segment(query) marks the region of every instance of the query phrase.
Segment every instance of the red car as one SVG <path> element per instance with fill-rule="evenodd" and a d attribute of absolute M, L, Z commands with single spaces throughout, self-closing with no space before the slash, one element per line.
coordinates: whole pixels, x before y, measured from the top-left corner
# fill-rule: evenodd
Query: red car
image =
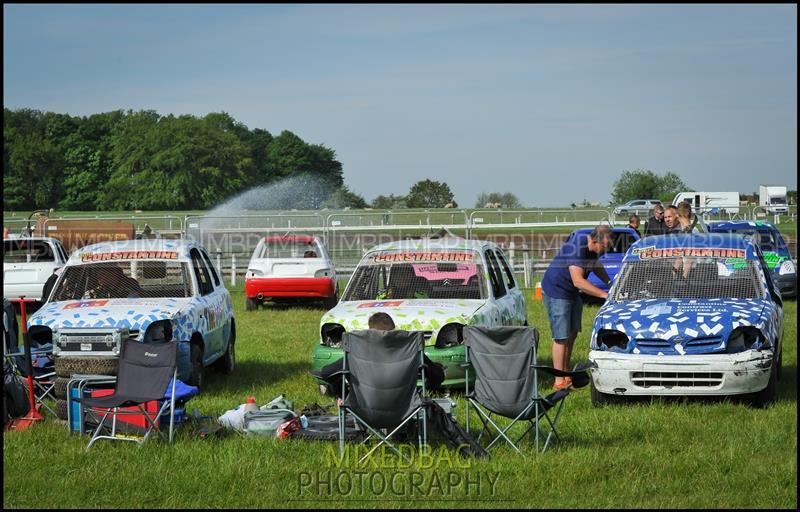
<path fill-rule="evenodd" d="M 282 302 L 324 301 L 326 308 L 333 308 L 338 301 L 338 289 L 334 265 L 323 244 L 317 237 L 306 235 L 294 235 L 292 236 L 268 236 L 263 238 L 256 247 L 249 263 L 245 281 L 246 309 L 251 312 L 267 301 Z"/>

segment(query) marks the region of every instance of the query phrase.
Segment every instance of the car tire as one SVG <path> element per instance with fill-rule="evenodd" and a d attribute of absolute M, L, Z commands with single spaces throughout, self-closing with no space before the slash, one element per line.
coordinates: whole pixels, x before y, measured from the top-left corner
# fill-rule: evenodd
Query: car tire
<path fill-rule="evenodd" d="M 766 387 L 760 391 L 750 395 L 750 402 L 753 407 L 758 408 L 766 408 L 773 404 L 776 400 L 778 387 L 777 383 L 778 377 L 778 365 L 777 361 L 774 361 L 770 372 L 770 376 Z"/>
<path fill-rule="evenodd" d="M 67 404 L 67 400 L 63 399 L 55 399 L 55 412 L 58 419 L 64 420 L 68 419 L 67 415 L 68 409 Z"/>
<path fill-rule="evenodd" d="M 201 345 L 196 344 L 191 344 L 190 353 L 191 373 L 187 383 L 190 385 L 203 389 L 205 368 L 203 364 L 203 355 Z"/>
<path fill-rule="evenodd" d="M 226 351 L 224 355 L 216 362 L 214 364 L 215 369 L 222 373 L 227 375 L 233 373 L 235 366 L 235 345 L 236 337 L 234 324 L 232 324 Z"/>
<path fill-rule="evenodd" d="M 246 311 L 253 311 L 257 310 L 260 303 L 261 302 L 256 299 L 247 298 L 246 301 Z"/>
<path fill-rule="evenodd" d="M 118 358 L 104 358 L 98 357 L 94 358 L 74 357 L 55 357 L 55 369 L 57 377 L 70 377 L 74 373 L 83 374 L 110 375 L 117 375 Z"/>
<path fill-rule="evenodd" d="M 615 403 L 619 401 L 619 399 L 617 396 L 600 392 L 596 388 L 593 379 L 590 382 L 590 394 L 591 402 L 594 407 L 601 407 Z"/>
<path fill-rule="evenodd" d="M 326 298 L 325 303 L 325 308 L 329 310 L 334 308 L 337 304 L 339 299 L 338 298 L 338 293 L 336 293 L 331 297 Z"/>
<path fill-rule="evenodd" d="M 53 396 L 58 399 L 67 399 L 67 385 L 71 379 L 68 377 L 56 377 L 53 390 Z"/>

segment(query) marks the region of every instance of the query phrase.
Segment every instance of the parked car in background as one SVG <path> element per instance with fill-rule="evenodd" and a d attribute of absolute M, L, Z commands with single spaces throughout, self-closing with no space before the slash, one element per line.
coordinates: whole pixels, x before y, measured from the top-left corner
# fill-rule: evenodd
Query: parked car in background
<path fill-rule="evenodd" d="M 385 312 L 391 316 L 397 329 L 423 331 L 426 355 L 434 362 L 442 364 L 445 368 L 444 386 L 455 387 L 465 385 L 465 371 L 460 365 L 464 362 L 463 325 L 508 326 L 527 325 L 527 308 L 523 294 L 501 249 L 493 242 L 446 236 L 438 239 L 407 240 L 382 244 L 368 251 L 358 264 L 338 305 L 321 317 L 319 342 L 313 352 L 312 370 L 316 371 L 342 357 L 341 341 L 343 332 L 368 328 L 367 319 L 376 312 Z"/>
<path fill-rule="evenodd" d="M 770 271 L 758 247 L 748 238 L 731 234 L 703 233 L 645 237 L 630 247 L 625 256 L 620 274 L 606 302 L 596 315 L 591 336 L 589 357 L 592 367 L 591 399 L 596 406 L 613 399 L 641 395 L 744 395 L 756 406 L 765 406 L 775 400 L 782 361 L 783 305 L 780 295 L 768 275 Z"/>
<path fill-rule="evenodd" d="M 22 296 L 42 302 L 46 300 L 42 295 L 44 285 L 48 278 L 58 269 L 65 265 L 69 257 L 67 253 L 59 239 L 48 237 L 18 237 L 4 239 L 3 259 L 4 259 L 3 298 L 18 298 Z M 36 309 L 37 305 L 33 306 L 30 310 Z"/>
<path fill-rule="evenodd" d="M 338 300 L 338 288 L 335 267 L 322 241 L 315 236 L 296 235 L 292 236 L 268 236 L 259 241 L 251 257 L 245 279 L 246 310 L 251 311 L 268 301 L 289 302 L 324 301 L 326 308 L 333 308 Z"/>
<path fill-rule="evenodd" d="M 711 222 L 707 224 L 709 232 L 724 233 L 734 233 L 749 236 L 759 245 L 770 271 L 771 276 L 780 291 L 783 298 L 797 298 L 797 271 L 787 244 L 783 237 L 776 227 L 772 223 L 757 221 L 722 221 L 720 222 Z"/>
<path fill-rule="evenodd" d="M 73 373 L 114 375 L 123 341 L 131 339 L 142 342 L 173 342 L 178 344 L 178 378 L 192 385 L 203 387 L 205 367 L 213 364 L 222 373 L 230 373 L 234 370 L 236 329 L 231 298 L 205 250 L 194 241 L 155 239 L 108 242 L 86 246 L 74 252 L 55 284 L 49 301 L 30 317 L 28 330 L 32 341 L 42 344 L 52 342 L 57 376 L 56 393 L 59 414 L 66 418 L 65 384 Z"/>
<path fill-rule="evenodd" d="M 617 206 L 613 211 L 614 215 L 617 216 L 629 215 L 635 213 L 640 216 L 644 216 L 649 215 L 650 211 L 658 204 L 662 204 L 661 200 L 653 199 L 635 199 L 637 200 L 632 200 L 622 205 Z"/>

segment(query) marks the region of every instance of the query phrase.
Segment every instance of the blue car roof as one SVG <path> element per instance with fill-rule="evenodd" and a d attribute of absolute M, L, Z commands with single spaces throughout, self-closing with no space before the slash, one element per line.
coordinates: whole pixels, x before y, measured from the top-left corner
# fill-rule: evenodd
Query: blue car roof
<path fill-rule="evenodd" d="M 733 230 L 746 230 L 759 229 L 773 231 L 777 231 L 777 228 L 772 224 L 768 222 L 758 221 L 716 221 L 707 223 L 708 231 L 715 232 L 723 232 Z"/>
<path fill-rule="evenodd" d="M 758 260 L 754 245 L 750 239 L 741 235 L 726 233 L 697 233 L 691 234 L 657 235 L 643 238 L 631 245 L 626 254 L 623 261 L 633 261 L 652 258 L 686 256 L 738 258 L 753 260 Z"/>

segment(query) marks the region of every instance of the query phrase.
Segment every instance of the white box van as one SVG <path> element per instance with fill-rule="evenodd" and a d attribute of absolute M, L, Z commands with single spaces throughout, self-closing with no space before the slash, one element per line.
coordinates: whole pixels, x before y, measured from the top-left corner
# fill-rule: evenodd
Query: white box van
<path fill-rule="evenodd" d="M 673 205 L 677 205 L 681 202 L 686 201 L 690 203 L 693 209 L 694 213 L 709 213 L 738 214 L 740 205 L 740 196 L 738 192 L 709 192 L 697 191 L 695 192 L 681 192 L 676 195 L 672 203 Z"/>
<path fill-rule="evenodd" d="M 787 194 L 787 186 L 760 185 L 759 190 L 759 206 L 763 207 L 768 213 L 777 214 L 784 214 L 788 213 Z"/>

